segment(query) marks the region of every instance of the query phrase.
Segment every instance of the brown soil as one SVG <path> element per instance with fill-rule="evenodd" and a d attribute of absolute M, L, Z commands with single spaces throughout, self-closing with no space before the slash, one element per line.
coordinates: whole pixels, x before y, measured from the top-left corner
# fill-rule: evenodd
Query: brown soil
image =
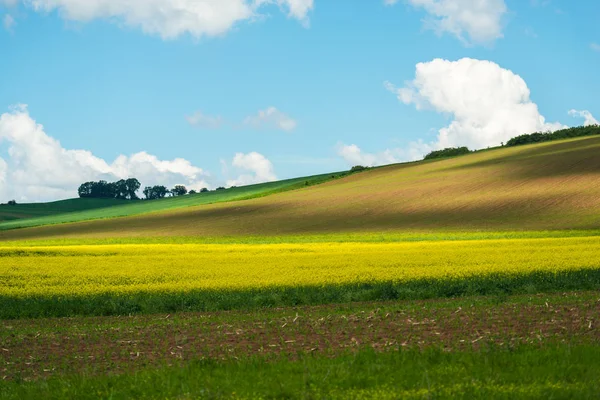
<path fill-rule="evenodd" d="M 82 372 L 93 374 L 118 373 L 150 366 L 171 365 L 200 358 L 235 359 L 251 356 L 274 357 L 316 352 L 333 355 L 364 346 L 370 346 L 378 350 L 409 348 L 439 347 L 449 351 L 490 345 L 507 346 L 564 342 L 575 343 L 600 343 L 600 304 L 597 298 L 588 296 L 584 302 L 575 294 L 570 294 L 559 301 L 551 300 L 537 304 L 472 305 L 447 301 L 407 303 L 376 303 L 342 306 L 328 306 L 280 309 L 249 314 L 242 312 L 227 312 L 212 314 L 188 314 L 123 317 L 73 318 L 3 322 L 0 351 L 0 379 L 12 379 L 19 377 L 28 380 L 65 373 Z"/>

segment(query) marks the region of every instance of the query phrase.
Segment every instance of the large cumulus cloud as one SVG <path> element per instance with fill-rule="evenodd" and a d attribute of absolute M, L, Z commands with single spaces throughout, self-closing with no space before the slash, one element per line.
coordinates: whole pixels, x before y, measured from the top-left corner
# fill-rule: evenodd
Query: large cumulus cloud
<path fill-rule="evenodd" d="M 396 94 L 399 100 L 405 104 L 414 106 L 419 110 L 429 109 L 452 116 L 452 122 L 440 130 L 434 147 L 469 146 L 473 148 L 480 148 L 498 145 L 517 135 L 542 131 L 553 131 L 565 127 L 559 123 L 549 123 L 540 113 L 537 105 L 531 101 L 529 87 L 519 75 L 490 61 L 463 58 L 457 61 L 438 59 L 428 62 L 417 64 L 415 78 L 399 88 L 386 81 L 386 88 Z"/>
<path fill-rule="evenodd" d="M 79 184 L 91 180 L 116 180 L 135 176 L 144 185 L 160 184 L 170 186 L 177 184 L 185 184 L 190 188 L 199 189 L 208 185 L 205 179 L 207 175 L 203 170 L 184 159 L 179 158 L 167 161 L 145 152 L 140 152 L 129 156 L 121 155 L 110 163 L 86 150 L 64 149 L 60 142 L 46 133 L 43 126 L 35 121 L 30 115 L 26 106 L 20 105 L 0 116 L 0 144 L 7 144 L 7 154 L 0 158 L 0 198 L 5 199 L 15 198 L 21 201 L 39 201 L 52 200 L 76 196 Z"/>

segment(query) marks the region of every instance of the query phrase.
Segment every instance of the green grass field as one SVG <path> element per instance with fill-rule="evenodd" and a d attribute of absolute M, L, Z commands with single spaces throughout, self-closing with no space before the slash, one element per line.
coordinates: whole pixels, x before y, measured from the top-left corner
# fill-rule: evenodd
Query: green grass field
<path fill-rule="evenodd" d="M 598 399 L 600 337 L 600 137 L 591 137 L 478 152 L 455 158 L 387 166 L 333 179 L 331 174 L 165 200 L 114 205 L 76 200 L 38 205 L 3 206 L 0 227 L 0 399 L 250 398 L 331 399 L 460 398 L 469 399 Z"/>
<path fill-rule="evenodd" d="M 221 397 L 254 398 L 424 398 L 594 398 L 598 389 L 598 341 L 600 332 L 588 323 L 597 317 L 598 292 L 574 292 L 569 294 L 470 297 L 450 300 L 340 304 L 331 306 L 266 309 L 251 313 L 243 312 L 156 314 L 133 316 L 5 321 L 0 332 L 5 379 L 0 382 L 0 398 L 217 398 Z"/>
<path fill-rule="evenodd" d="M 222 362 L 199 360 L 182 367 L 168 367 L 116 376 L 91 377 L 86 379 L 76 376 L 48 380 L 42 384 L 20 383 L 0 384 L 0 397 L 6 399 L 100 399 L 129 399 L 133 398 L 156 399 L 211 399 L 222 398 L 255 399 L 263 398 L 396 399 L 450 398 L 455 399 L 594 399 L 600 391 L 599 374 L 600 347 L 557 345 L 544 348 L 526 347 L 511 350 L 495 349 L 446 353 L 442 350 L 377 352 L 366 350 L 333 358 L 307 355 L 294 360 L 284 359 L 269 362 L 262 359 Z"/>
<path fill-rule="evenodd" d="M 4 222 L 9 221 L 55 216 L 61 214 L 79 212 L 121 206 L 127 204 L 126 201 L 114 199 L 69 199 L 47 203 L 37 203 L 10 205 L 4 204 L 0 205 L 0 225 Z"/>

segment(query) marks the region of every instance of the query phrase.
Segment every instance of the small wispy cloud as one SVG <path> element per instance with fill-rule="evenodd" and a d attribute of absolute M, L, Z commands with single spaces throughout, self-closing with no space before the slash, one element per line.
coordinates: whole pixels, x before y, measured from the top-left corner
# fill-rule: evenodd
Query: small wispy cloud
<path fill-rule="evenodd" d="M 569 115 L 576 118 L 583 118 L 584 120 L 584 126 L 587 126 L 600 125 L 600 121 L 599 121 L 592 115 L 590 111 L 586 110 L 577 110 L 573 109 L 569 111 Z"/>
<path fill-rule="evenodd" d="M 590 48 L 595 51 L 600 52 L 600 44 L 594 42 L 590 44 Z"/>
<path fill-rule="evenodd" d="M 525 27 L 524 34 L 527 36 L 536 39 L 538 38 L 538 35 L 533 28 L 529 27 L 527 27 L 526 29 Z"/>
<path fill-rule="evenodd" d="M 219 129 L 223 125 L 224 121 L 221 116 L 213 116 L 205 114 L 200 111 L 197 111 L 190 116 L 186 116 L 186 119 L 190 125 L 198 128 L 207 129 Z"/>
<path fill-rule="evenodd" d="M 276 129 L 286 131 L 292 131 L 298 126 L 297 121 L 274 107 L 268 107 L 267 109 L 261 110 L 255 115 L 246 117 L 243 124 L 257 129 L 266 128 Z"/>
<path fill-rule="evenodd" d="M 6 14 L 3 19 L 3 25 L 5 29 L 6 30 L 11 33 L 14 33 L 14 26 L 16 25 L 16 21 L 12 15 L 8 14 Z"/>

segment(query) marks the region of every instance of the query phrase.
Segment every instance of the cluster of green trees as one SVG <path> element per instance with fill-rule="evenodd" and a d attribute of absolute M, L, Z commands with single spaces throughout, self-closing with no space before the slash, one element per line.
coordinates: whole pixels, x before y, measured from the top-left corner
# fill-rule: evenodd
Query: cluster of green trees
<path fill-rule="evenodd" d="M 78 192 L 80 198 L 109 198 L 133 200 L 139 199 L 136 193 L 141 186 L 140 182 L 135 178 L 131 178 L 126 180 L 120 180 L 116 182 L 109 182 L 102 180 L 97 182 L 93 181 L 84 183 L 79 187 Z M 194 190 L 189 190 L 183 185 L 176 185 L 171 189 L 159 184 L 154 186 L 147 186 L 142 190 L 146 200 L 151 200 L 160 199 L 170 195 L 175 197 L 190 194 L 197 194 L 198 192 Z M 206 188 L 202 188 L 199 193 L 204 193 L 210 191 Z M 225 189 L 226 188 L 220 188 L 216 190 Z"/>
<path fill-rule="evenodd" d="M 463 146 L 464 147 L 453 147 L 447 148 L 440 150 L 433 151 L 427 154 L 424 158 L 424 160 L 434 159 L 441 158 L 457 156 L 467 154 L 471 152 L 468 148 Z"/>
<path fill-rule="evenodd" d="M 170 192 L 168 188 L 166 187 L 161 185 L 157 185 L 155 186 L 151 186 L 153 187 L 148 186 L 144 188 L 143 193 L 146 199 L 151 200 L 159 199 L 163 198 Z"/>
<path fill-rule="evenodd" d="M 103 180 L 86 182 L 80 185 L 78 189 L 79 198 L 109 198 L 135 200 L 138 199 L 137 192 L 141 185 L 139 181 L 135 178 L 130 178 L 126 180 L 122 179 L 116 182 L 108 182 Z"/>
<path fill-rule="evenodd" d="M 351 173 L 358 172 L 360 172 L 368 169 L 369 168 L 361 165 L 354 165 L 350 170 Z"/>
<path fill-rule="evenodd" d="M 583 126 L 564 129 L 553 132 L 538 132 L 530 134 L 524 134 L 511 139 L 505 144 L 508 146 L 515 146 L 563 139 L 581 137 L 585 136 L 600 135 L 600 125 L 592 125 L 590 126 Z"/>

